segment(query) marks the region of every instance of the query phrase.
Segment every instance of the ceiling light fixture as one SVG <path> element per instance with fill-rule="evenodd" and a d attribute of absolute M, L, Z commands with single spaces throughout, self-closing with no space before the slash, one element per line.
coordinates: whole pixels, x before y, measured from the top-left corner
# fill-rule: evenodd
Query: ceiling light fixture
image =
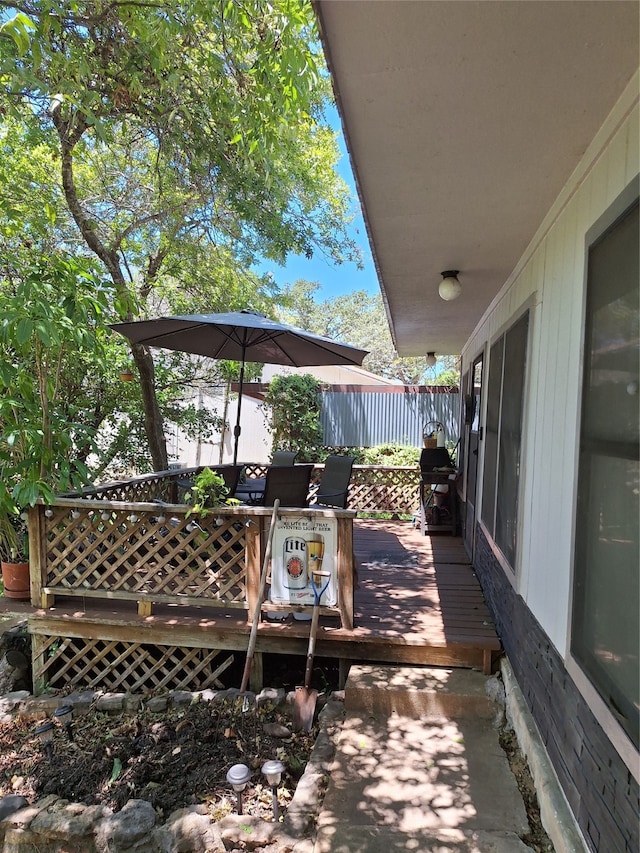
<path fill-rule="evenodd" d="M 451 301 L 456 299 L 460 296 L 462 288 L 457 276 L 458 276 L 459 272 L 458 270 L 446 270 L 441 273 L 442 277 L 442 280 L 439 285 L 439 294 L 442 299 L 446 301 Z"/>
<path fill-rule="evenodd" d="M 427 367 L 431 367 L 435 366 L 437 360 L 434 352 L 428 352 L 425 359 Z"/>

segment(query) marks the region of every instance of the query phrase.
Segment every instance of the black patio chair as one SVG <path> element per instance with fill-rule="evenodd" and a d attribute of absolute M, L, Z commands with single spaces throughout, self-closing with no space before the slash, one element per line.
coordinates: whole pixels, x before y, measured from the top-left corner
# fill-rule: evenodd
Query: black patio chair
<path fill-rule="evenodd" d="M 275 450 L 271 460 L 271 465 L 276 466 L 281 466 L 294 465 L 297 455 L 297 451 L 291 451 Z"/>
<path fill-rule="evenodd" d="M 308 500 L 310 480 L 313 467 L 312 463 L 286 466 L 271 466 L 267 472 L 264 493 L 261 504 L 265 506 L 273 506 L 275 499 L 279 499 L 281 507 L 306 507 Z"/>
<path fill-rule="evenodd" d="M 319 485 L 311 491 L 310 505 L 314 505 L 345 509 L 347 505 L 349 486 L 354 461 L 354 457 L 342 455 L 331 455 L 326 458 Z"/>
<path fill-rule="evenodd" d="M 243 503 L 262 504 L 263 500 L 263 496 L 266 486 L 266 477 L 249 477 L 245 481 L 236 485 L 234 496 Z M 294 465 L 297 451 L 282 451 L 278 450 L 274 451 L 270 466 L 283 467 L 289 467 Z"/>

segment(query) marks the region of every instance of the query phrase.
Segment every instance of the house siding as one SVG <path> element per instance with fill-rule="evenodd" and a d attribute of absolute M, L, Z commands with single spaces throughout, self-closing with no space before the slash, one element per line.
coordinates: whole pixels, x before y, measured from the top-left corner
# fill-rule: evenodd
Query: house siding
<path fill-rule="evenodd" d="M 624 853 L 640 849 L 638 834 L 638 753 L 618 732 L 619 726 L 611 714 L 588 699 L 588 685 L 583 685 L 570 656 L 569 645 L 579 441 L 587 248 L 595 232 L 637 182 L 640 166 L 638 93 L 640 80 L 635 76 L 587 151 L 512 274 L 467 341 L 462 354 L 464 371 L 479 353 L 485 352 L 485 380 L 489 372 L 489 345 L 527 309 L 530 317 L 523 423 L 517 560 L 512 572 L 499 561 L 481 523 L 477 525 L 473 562 L 482 582 L 503 643 L 571 807 L 590 849 L 604 853 Z M 482 505 L 483 448 L 480 444 L 478 506 Z"/>
<path fill-rule="evenodd" d="M 566 670 L 562 659 L 541 626 L 508 579 L 495 557 L 482 529 L 477 527 L 474 566 L 504 648 L 565 794 L 589 848 L 597 853 L 636 853 L 640 847 L 638 816 L 640 812 L 640 790 L 621 758 L 612 750 L 610 741 Z"/>

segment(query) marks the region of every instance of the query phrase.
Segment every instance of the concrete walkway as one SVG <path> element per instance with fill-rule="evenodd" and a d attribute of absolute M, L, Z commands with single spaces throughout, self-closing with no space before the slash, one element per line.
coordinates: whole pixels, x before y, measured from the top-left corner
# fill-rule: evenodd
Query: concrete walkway
<path fill-rule="evenodd" d="M 379 666 L 353 666 L 345 690 L 346 717 L 338 743 L 335 763 L 319 819 L 314 853 L 395 853 L 402 850 L 418 853 L 521 853 L 532 850 L 519 839 L 530 831 L 523 802 L 497 736 L 503 708 L 486 696 L 487 677 L 475 671 Z"/>

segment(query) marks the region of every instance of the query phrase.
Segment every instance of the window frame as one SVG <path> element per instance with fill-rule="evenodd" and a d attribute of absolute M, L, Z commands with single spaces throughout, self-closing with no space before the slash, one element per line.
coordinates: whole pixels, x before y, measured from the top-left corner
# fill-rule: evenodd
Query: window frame
<path fill-rule="evenodd" d="M 586 631 L 583 621 L 584 614 L 577 611 L 582 601 L 584 610 L 584 591 L 578 591 L 578 582 L 585 583 L 587 571 L 580 572 L 579 566 L 581 525 L 587 523 L 589 519 L 581 519 L 579 513 L 579 480 L 583 453 L 583 429 L 585 414 L 585 385 L 590 361 L 593 356 L 593 350 L 586 347 L 590 344 L 587 333 L 591 322 L 588 312 L 589 306 L 589 290 L 590 254 L 604 239 L 613 234 L 616 227 L 640 205 L 640 190 L 637 177 L 585 235 L 584 254 L 584 275 L 582 325 L 580 389 L 575 463 L 576 477 L 575 481 L 569 614 L 567 633 L 566 658 L 568 671 L 585 697 L 622 758 L 637 780 L 639 769 L 631 756 L 634 751 L 637 758 L 639 748 L 627 730 L 627 726 L 633 722 L 623 724 L 616 712 L 616 704 L 612 695 L 605 696 L 610 681 L 605 670 L 601 667 L 603 674 L 599 678 L 597 660 L 586 660 L 585 641 L 583 634 L 578 637 L 579 627 Z"/>
<path fill-rule="evenodd" d="M 534 314 L 535 294 L 532 294 L 521 307 L 488 343 L 483 370 L 484 419 L 483 452 L 481 479 L 481 492 L 478 496 L 478 521 L 496 557 L 512 583 L 515 582 L 521 558 L 522 526 L 522 501 L 524 485 L 524 454 L 527 425 L 527 406 L 529 391 L 533 320 Z M 524 319 L 526 319 L 526 336 L 521 384 L 520 427 L 519 434 L 519 467 L 515 498 L 516 511 L 515 518 L 515 543 L 512 561 L 496 539 L 497 510 L 500 475 L 500 458 L 505 372 L 505 364 L 504 355 L 507 336 Z M 485 519 L 485 495 L 488 501 L 486 475 L 491 443 L 489 431 L 490 417 L 492 366 L 494 346 L 502 344 L 500 371 L 500 381 L 495 449 L 492 503 L 492 524 L 491 529 Z"/>

